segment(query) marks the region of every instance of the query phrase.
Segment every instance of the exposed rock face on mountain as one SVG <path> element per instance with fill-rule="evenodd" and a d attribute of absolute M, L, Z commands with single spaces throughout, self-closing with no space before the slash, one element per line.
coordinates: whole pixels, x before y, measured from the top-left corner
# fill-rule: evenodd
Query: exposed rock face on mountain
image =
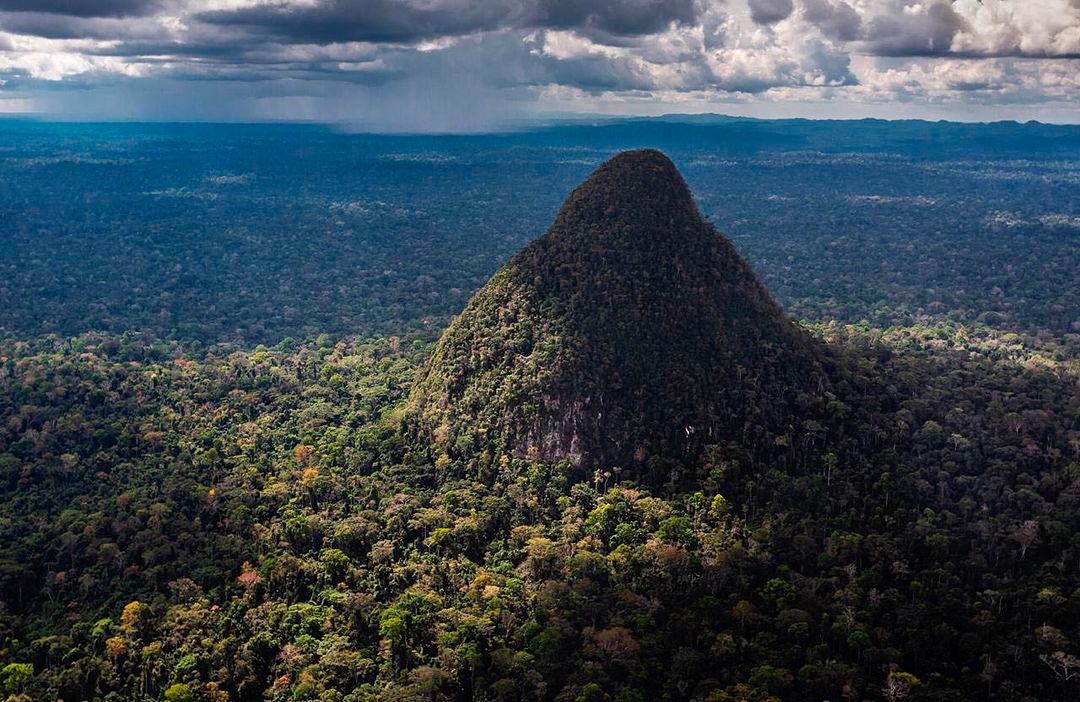
<path fill-rule="evenodd" d="M 784 420 L 785 413 L 800 393 L 817 394 L 823 379 L 816 345 L 784 315 L 730 242 L 702 218 L 682 177 L 669 159 L 656 150 L 623 152 L 604 164 L 570 194 L 549 231 L 520 251 L 481 289 L 443 335 L 413 391 L 406 420 L 411 432 L 427 437 L 434 452 L 454 458 L 524 456 L 552 462 L 564 459 L 576 466 L 633 468 L 654 460 L 688 461 L 705 445 L 724 442 Z"/>

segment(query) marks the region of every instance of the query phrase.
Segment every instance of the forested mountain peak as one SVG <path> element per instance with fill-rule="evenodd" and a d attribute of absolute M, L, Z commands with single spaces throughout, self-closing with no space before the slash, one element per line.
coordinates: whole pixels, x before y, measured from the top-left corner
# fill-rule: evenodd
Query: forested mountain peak
<path fill-rule="evenodd" d="M 822 383 L 817 350 L 779 308 L 732 245 L 702 217 L 684 180 L 668 157 L 653 149 L 624 152 L 607 161 L 569 195 L 548 232 L 515 255 L 475 297 L 442 337 L 413 392 L 409 420 L 412 430 L 428 437 L 436 455 L 490 466 L 505 455 L 529 456 L 581 466 L 647 466 L 658 479 L 667 474 L 667 465 L 693 457 L 701 448 L 760 425 L 781 421 L 801 392 L 816 392 Z"/>
<path fill-rule="evenodd" d="M 604 240 L 613 247 L 655 246 L 660 240 L 668 239 L 675 243 L 682 237 L 711 235 L 701 227 L 673 226 L 700 218 L 690 190 L 676 167 L 666 155 L 654 148 L 621 152 L 601 165 L 567 197 L 553 225 L 544 238 L 562 240 L 568 245 L 584 245 L 578 239 L 589 238 Z"/>

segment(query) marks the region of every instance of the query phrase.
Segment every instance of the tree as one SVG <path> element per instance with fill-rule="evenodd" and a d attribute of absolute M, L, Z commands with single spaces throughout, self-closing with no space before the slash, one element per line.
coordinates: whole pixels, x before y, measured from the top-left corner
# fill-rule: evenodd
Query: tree
<path fill-rule="evenodd" d="M 739 623 L 744 631 L 747 624 L 755 615 L 755 609 L 753 605 L 750 601 L 744 599 L 737 602 L 732 609 L 732 614 Z"/>
<path fill-rule="evenodd" d="M 1039 542 L 1039 525 L 1037 521 L 1033 520 L 1027 520 L 1016 527 L 1011 537 L 1020 545 L 1021 553 L 1021 559 L 1025 558 L 1029 548 Z"/>
<path fill-rule="evenodd" d="M 1039 656 L 1040 660 L 1049 668 L 1060 681 L 1066 683 L 1080 676 L 1080 658 L 1073 656 L 1062 651 L 1057 651 L 1050 654 L 1043 654 Z"/>
<path fill-rule="evenodd" d="M 194 696 L 188 684 L 178 683 L 167 688 L 164 692 L 164 698 L 165 702 L 194 702 Z"/>
<path fill-rule="evenodd" d="M 134 634 L 143 620 L 143 616 L 145 609 L 144 605 L 138 601 L 132 601 L 123 607 L 120 622 L 120 626 L 122 631 L 128 634 Z"/>
<path fill-rule="evenodd" d="M 596 632 L 593 636 L 593 640 L 597 648 L 611 661 L 628 667 L 634 664 L 638 659 L 640 648 L 632 633 L 628 628 L 621 626 L 615 626 Z"/>
<path fill-rule="evenodd" d="M 0 679 L 5 689 L 14 694 L 20 694 L 24 685 L 30 680 L 34 673 L 34 668 L 32 664 L 26 663 L 9 663 L 0 669 Z"/>
<path fill-rule="evenodd" d="M 657 535 L 663 542 L 685 546 L 690 545 L 694 538 L 692 524 L 688 518 L 681 516 L 671 516 L 662 521 L 657 530 Z"/>
<path fill-rule="evenodd" d="M 882 692 L 887 702 L 902 702 L 909 697 L 912 691 L 920 682 L 918 678 L 908 673 L 900 671 L 891 671 L 888 675 L 884 686 Z"/>

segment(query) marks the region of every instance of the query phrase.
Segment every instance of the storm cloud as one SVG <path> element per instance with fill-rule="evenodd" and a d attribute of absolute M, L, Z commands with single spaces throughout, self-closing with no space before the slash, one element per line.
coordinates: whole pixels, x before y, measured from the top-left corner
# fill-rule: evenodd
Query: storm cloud
<path fill-rule="evenodd" d="M 801 106 L 838 102 L 872 107 L 896 101 L 978 108 L 996 105 L 1053 105 L 1069 114 L 1079 109 L 1080 0 L 715 0 L 0 0 L 0 99 L 0 104 L 27 104 L 62 112 L 94 104 L 96 117 L 154 115 L 166 104 L 176 118 L 224 114 L 329 119 L 352 112 L 376 115 L 375 104 L 401 112 L 416 108 L 452 115 L 515 114 L 545 109 L 586 110 L 599 103 L 677 111 L 681 105 L 790 105 L 797 114 Z M 202 103 L 213 92 L 213 112 Z"/>
<path fill-rule="evenodd" d="M 492 0 L 329 0 L 311 5 L 263 4 L 235 10 L 221 10 L 201 13 L 196 18 L 211 24 L 240 27 L 290 43 L 325 43 L 349 41 L 387 42 L 406 42 L 503 29 L 561 29 L 596 30 L 614 35 L 635 36 L 659 32 L 674 23 L 688 25 L 695 21 L 694 0 Z"/>
<path fill-rule="evenodd" d="M 850 42 L 859 38 L 862 25 L 862 19 L 858 12 L 850 5 L 842 0 L 835 2 L 831 0 L 803 0 L 803 13 L 806 20 L 821 31 L 827 38 L 842 42 Z"/>
<path fill-rule="evenodd" d="M 909 5 L 898 6 L 894 12 L 884 13 L 872 19 L 866 29 L 866 38 L 875 54 L 889 56 L 925 56 L 946 55 L 951 52 L 954 37 L 968 25 L 948 2 L 937 2 L 913 11 Z"/>
<path fill-rule="evenodd" d="M 25 12 L 33 12 L 82 17 L 120 17 L 152 13 L 160 7 L 159 3 L 145 0 L 0 0 L 0 11 Z"/>
<path fill-rule="evenodd" d="M 762 24 L 774 24 L 787 18 L 794 12 L 794 4 L 793 0 L 749 0 L 749 5 L 752 19 L 755 23 Z"/>

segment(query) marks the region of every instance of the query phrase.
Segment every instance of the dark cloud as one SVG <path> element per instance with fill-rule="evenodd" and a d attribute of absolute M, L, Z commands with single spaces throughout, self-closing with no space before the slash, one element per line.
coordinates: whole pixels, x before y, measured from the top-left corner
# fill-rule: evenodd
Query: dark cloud
<path fill-rule="evenodd" d="M 32 12 L 81 17 L 122 17 L 149 14 L 159 7 L 157 0 L 0 0 L 0 11 L 23 12 Z"/>
<path fill-rule="evenodd" d="M 828 0 L 803 0 L 803 15 L 806 20 L 819 28 L 826 37 L 839 41 L 848 42 L 859 38 L 862 21 L 860 16 L 852 6 L 842 0 L 835 2 Z"/>
<path fill-rule="evenodd" d="M 774 24 L 783 20 L 790 16 L 794 10 L 793 0 L 748 0 L 752 19 L 755 23 L 769 25 Z"/>
<path fill-rule="evenodd" d="M 267 34 L 281 41 L 297 43 L 328 43 L 352 41 L 383 42 L 407 42 L 495 29 L 510 21 L 515 10 L 515 3 L 504 0 L 477 3 L 454 0 L 438 0 L 425 2 L 410 0 L 331 0 L 315 5 L 294 6 L 270 4 L 236 10 L 205 12 L 198 18 L 210 24 L 244 28 L 250 32 Z"/>
<path fill-rule="evenodd" d="M 623 37 L 651 34 L 664 30 L 672 23 L 693 24 L 696 20 L 696 9 L 693 0 L 541 0 L 530 7 L 528 23 L 537 27 L 547 28 L 592 30 Z"/>
<path fill-rule="evenodd" d="M 598 56 L 588 56 L 576 58 L 557 60 L 548 58 L 536 63 L 532 83 L 536 85 L 557 85 L 572 86 L 588 93 L 596 94 L 608 91 L 626 92 L 655 90 L 658 86 L 650 78 L 636 70 L 631 61 Z"/>
<path fill-rule="evenodd" d="M 831 50 L 820 40 L 808 42 L 806 60 L 825 81 L 828 86 L 853 86 L 859 84 L 859 79 L 850 71 L 850 55 L 845 52 Z"/>
<path fill-rule="evenodd" d="M 198 16 L 202 21 L 221 26 L 241 27 L 250 32 L 268 34 L 281 41 L 297 43 L 327 43 L 351 41 L 384 42 L 407 42 L 500 29 L 575 29 L 621 36 L 634 36 L 659 32 L 673 23 L 691 24 L 696 18 L 694 0 L 486 0 L 482 3 L 471 0 L 326 0 L 318 4 L 304 6 L 264 5 L 236 10 L 207 12 Z"/>
<path fill-rule="evenodd" d="M 0 12 L 0 30 L 16 34 L 27 35 L 53 39 L 84 39 L 117 40 L 145 39 L 160 36 L 162 29 L 159 23 L 152 17 L 84 17 L 69 15 L 57 15 L 39 12 Z"/>
<path fill-rule="evenodd" d="M 948 81 L 948 87 L 952 90 L 964 92 L 971 92 L 987 90 L 995 86 L 991 81 L 987 80 L 967 81 L 969 80 L 957 80 L 955 81 Z"/>
<path fill-rule="evenodd" d="M 864 36 L 872 53 L 883 56 L 909 57 L 950 55 L 952 41 L 958 32 L 967 29 L 966 21 L 956 13 L 949 2 L 939 0 L 924 13 L 905 13 L 900 10 L 873 18 L 867 28 Z"/>

